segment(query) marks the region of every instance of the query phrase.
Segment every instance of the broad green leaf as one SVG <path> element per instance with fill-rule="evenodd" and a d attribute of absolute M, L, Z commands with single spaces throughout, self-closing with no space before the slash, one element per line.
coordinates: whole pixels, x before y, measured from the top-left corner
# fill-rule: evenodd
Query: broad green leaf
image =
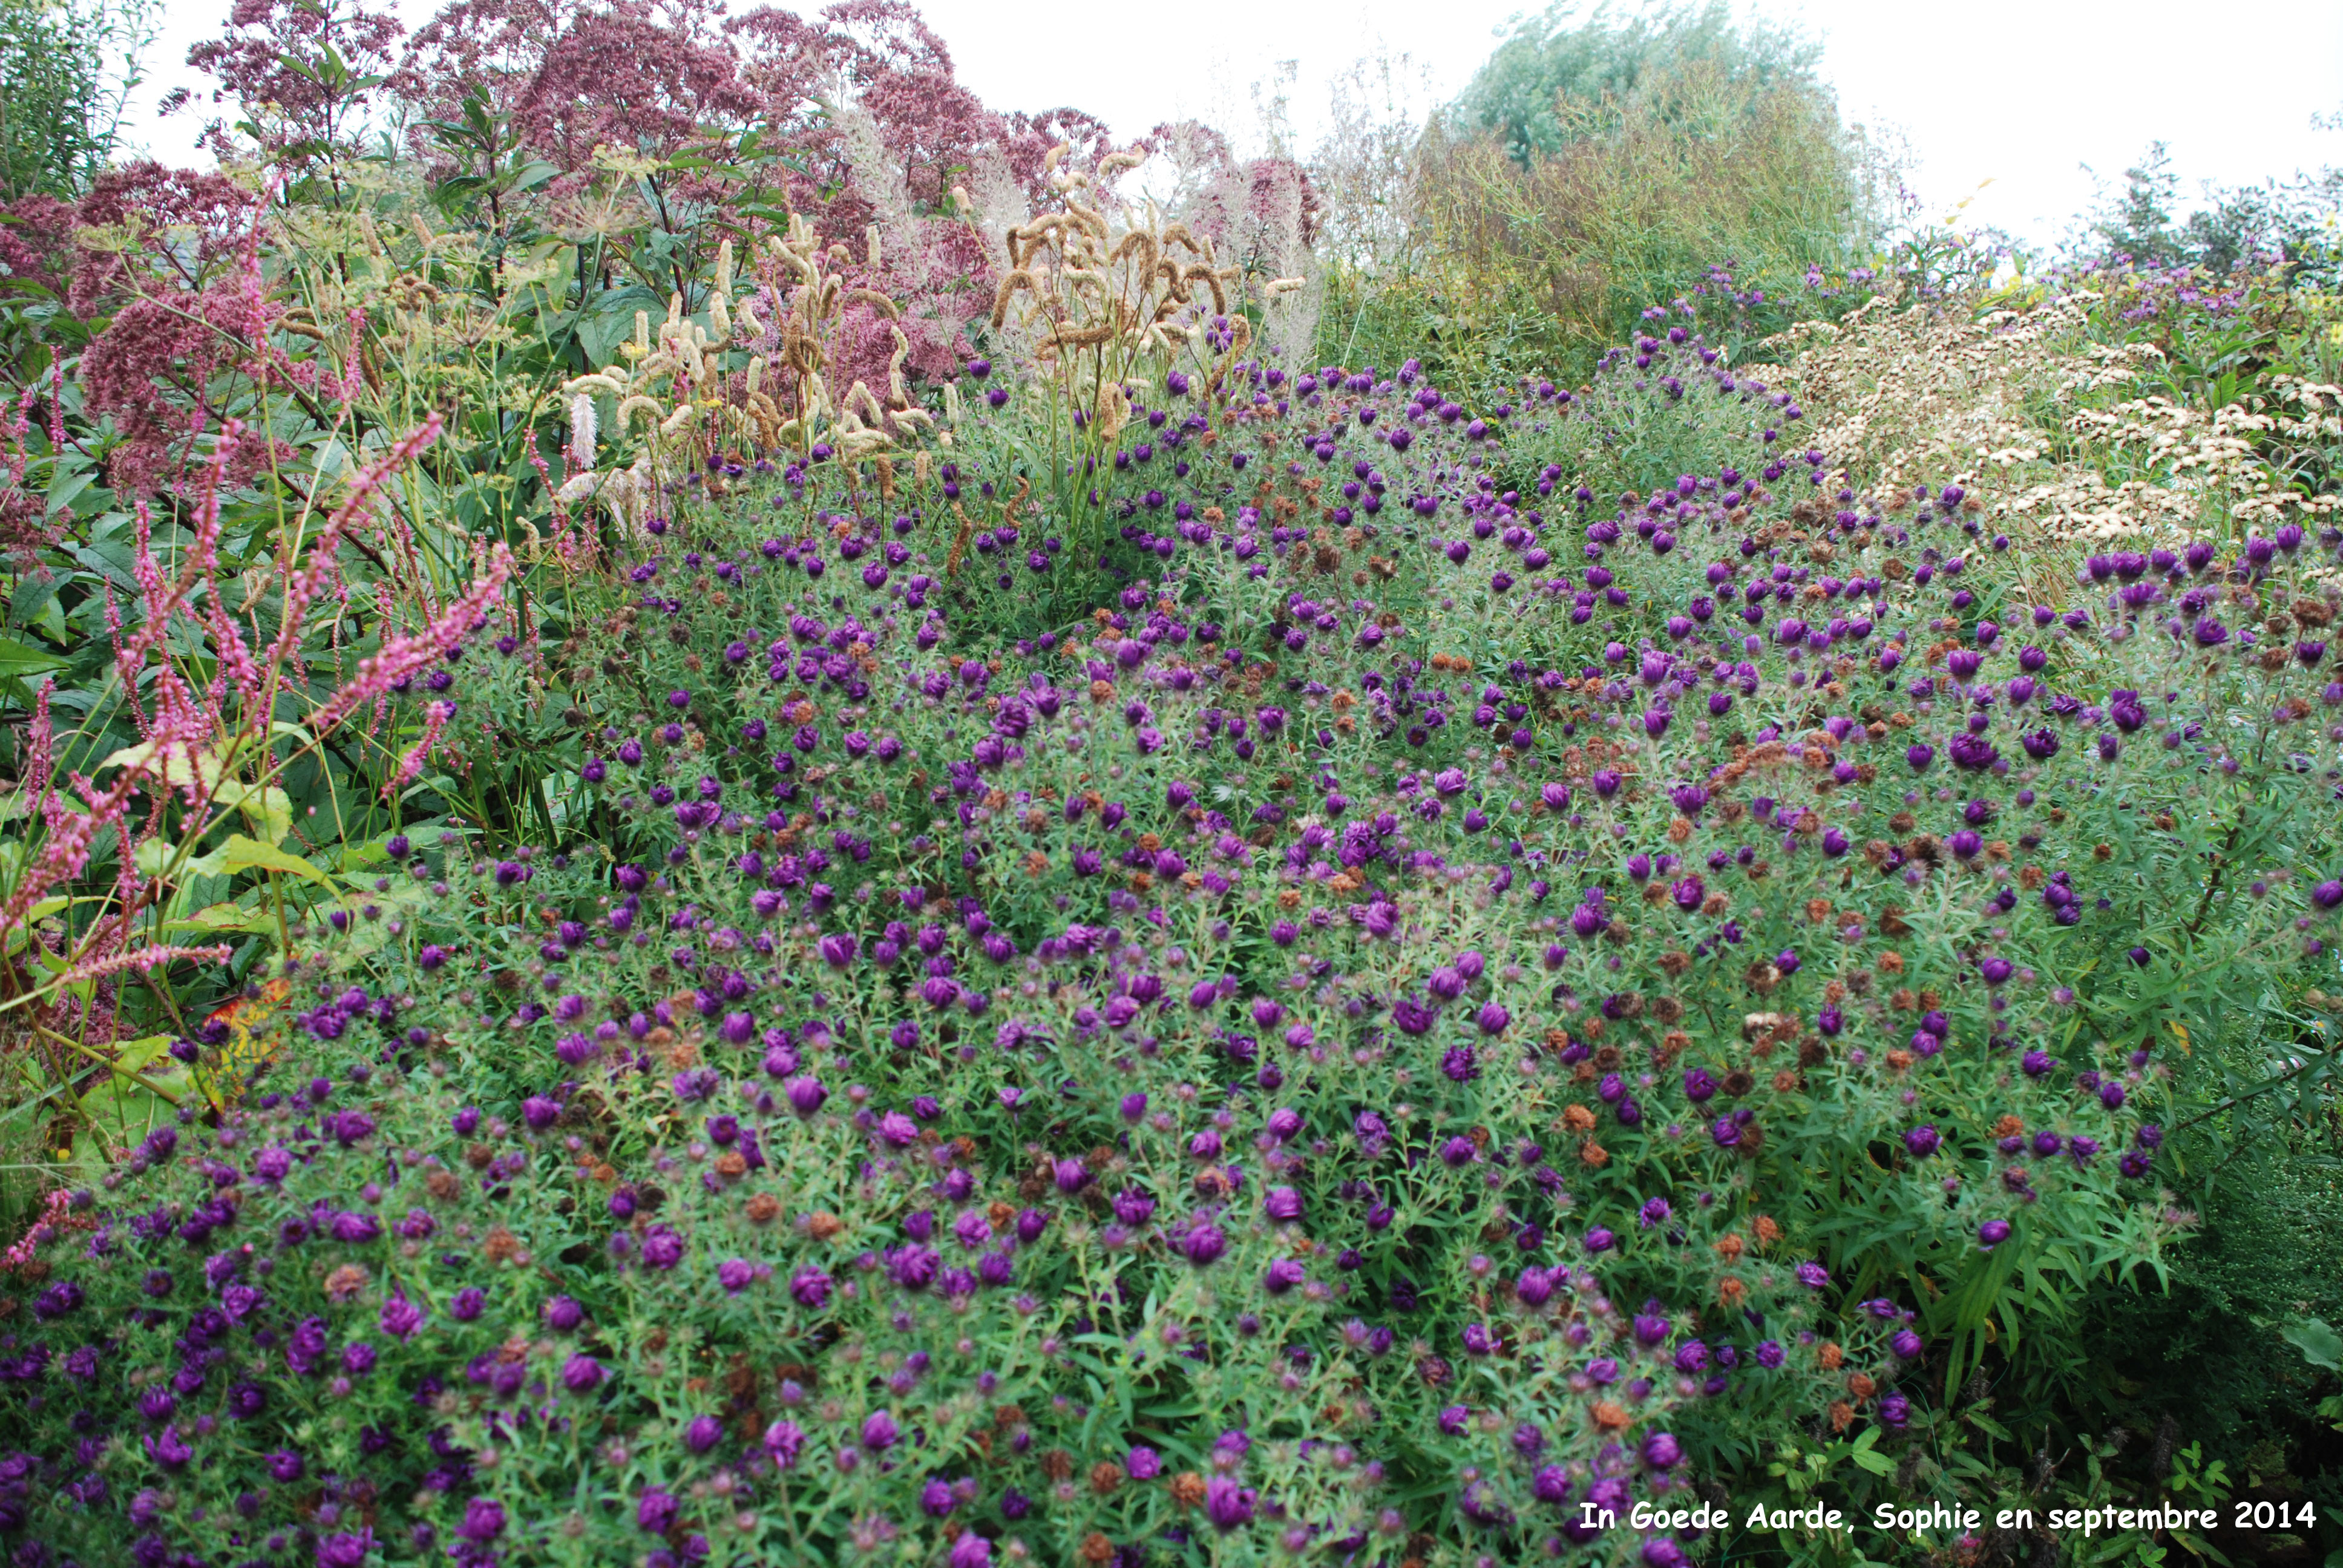
<path fill-rule="evenodd" d="M 2313 1365 L 2329 1371 L 2343 1372 L 2343 1335 L 2321 1319 L 2310 1318 L 2281 1329 L 2281 1337 L 2296 1346 Z"/>
<path fill-rule="evenodd" d="M 151 1082 L 176 1094 L 187 1088 L 186 1067 L 166 1056 L 172 1036 L 159 1033 L 117 1045 L 116 1065 L 121 1070 L 106 1072 L 103 1079 L 80 1097 L 77 1108 L 86 1125 L 97 1133 L 108 1148 L 126 1147 L 176 1114 L 177 1105 L 146 1085 Z"/>
<path fill-rule="evenodd" d="M 274 920 L 265 910 L 246 909 L 233 903 L 217 903 L 197 910 L 186 917 L 166 921 L 163 929 L 167 932 L 265 932 L 276 930 Z"/>
<path fill-rule="evenodd" d="M 260 832 L 265 842 L 278 843 L 291 831 L 292 799 L 286 791 L 276 787 L 230 783 L 219 790 L 214 798 L 218 804 L 239 810 Z"/>
<path fill-rule="evenodd" d="M 216 785 L 220 772 L 218 761 L 209 750 L 190 755 L 181 749 L 173 749 L 165 754 L 162 743 L 151 739 L 114 751 L 101 760 L 100 768 L 122 767 L 137 770 L 151 769 L 161 753 L 161 775 L 166 783 L 176 787 L 197 784 Z"/>
<path fill-rule="evenodd" d="M 226 873 L 249 869 L 263 869 L 290 872 L 330 886 L 330 881 L 326 873 L 304 857 L 241 835 L 235 835 L 205 859 L 204 869 Z"/>
<path fill-rule="evenodd" d="M 117 1064 L 128 1071 L 141 1072 L 166 1052 L 174 1036 L 161 1032 L 118 1044 L 116 1048 Z"/>
<path fill-rule="evenodd" d="M 151 879 L 162 878 L 177 859 L 178 847 L 159 838 L 147 839 L 138 844 L 133 853 L 133 864 L 142 876 Z"/>
<path fill-rule="evenodd" d="M 65 662 L 62 658 L 37 648 L 5 638 L 0 638 L 0 676 L 22 678 L 39 674 L 63 666 Z"/>

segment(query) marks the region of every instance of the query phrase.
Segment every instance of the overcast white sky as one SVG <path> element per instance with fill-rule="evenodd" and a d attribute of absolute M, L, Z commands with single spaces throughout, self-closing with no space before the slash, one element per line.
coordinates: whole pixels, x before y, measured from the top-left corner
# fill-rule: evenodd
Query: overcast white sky
<path fill-rule="evenodd" d="M 2038 239 L 2053 239 L 2093 196 L 2089 167 L 2115 179 L 2156 138 L 2165 139 L 2188 194 L 2204 179 L 2237 184 L 2343 161 L 2343 131 L 2314 130 L 2315 114 L 2343 119 L 2343 5 L 2334 0 L 2248 0 L 2221 9 L 2168 0 L 2038 0 L 1984 15 L 1883 0 L 1767 0 L 1763 14 L 1818 36 L 1847 118 L 1904 137 L 1913 156 L 1911 186 L 1938 213 L 1975 192 L 1967 216 Z M 924 14 L 954 51 L 961 79 L 998 109 L 1081 106 L 1132 135 L 1163 120 L 1193 116 L 1243 133 L 1258 126 L 1253 89 L 1294 61 L 1290 116 L 1304 147 L 1312 142 L 1332 80 L 1365 56 L 1409 57 L 1417 84 L 1442 98 L 1462 86 L 1521 5 L 1511 0 L 1282 0 L 1201 10 L 1136 5 L 1058 12 L 1004 0 L 925 0 Z M 154 121 L 152 100 L 182 83 L 206 97 L 210 81 L 183 65 L 187 45 L 221 29 L 226 0 L 184 0 L 171 8 L 133 129 L 157 156 L 186 162 L 198 116 Z M 407 0 L 397 10 L 412 26 L 429 15 L 434 5 Z"/>

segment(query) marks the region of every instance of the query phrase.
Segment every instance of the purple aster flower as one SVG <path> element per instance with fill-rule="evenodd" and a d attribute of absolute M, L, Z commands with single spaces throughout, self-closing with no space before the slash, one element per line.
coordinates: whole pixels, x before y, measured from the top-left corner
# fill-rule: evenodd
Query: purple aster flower
<path fill-rule="evenodd" d="M 339 1533 L 323 1536 L 318 1541 L 315 1553 L 315 1561 L 318 1568 L 361 1568 L 375 1543 L 371 1529 L 363 1528 L 356 1533 Z"/>
<path fill-rule="evenodd" d="M 794 1465 L 803 1448 L 806 1434 L 794 1422 L 785 1418 L 774 1421 L 767 1427 L 762 1439 L 765 1449 L 778 1469 L 786 1470 Z"/>
<path fill-rule="evenodd" d="M 403 1292 L 398 1292 L 384 1303 L 379 1318 L 379 1327 L 384 1333 L 401 1341 L 411 1338 L 421 1327 L 426 1318 L 422 1310 L 408 1301 Z"/>
<path fill-rule="evenodd" d="M 1241 1487 L 1233 1478 L 1216 1475 L 1207 1482 L 1205 1503 L 1206 1513 L 1215 1529 L 1223 1533 L 1233 1532 L 1250 1523 L 1254 1516 L 1255 1494 L 1249 1489 Z"/>
<path fill-rule="evenodd" d="M 791 1296 L 799 1305 L 810 1309 L 820 1309 L 827 1304 L 832 1290 L 832 1277 L 819 1267 L 809 1264 L 799 1268 L 791 1277 L 789 1287 Z"/>
<path fill-rule="evenodd" d="M 1198 1220 L 1179 1239 L 1177 1244 L 1182 1254 L 1194 1266 L 1202 1267 L 1210 1265 L 1226 1252 L 1227 1238 L 1219 1228 L 1207 1221 Z"/>
<path fill-rule="evenodd" d="M 639 1498 L 637 1512 L 637 1523 L 641 1530 L 653 1534 L 663 1535 L 674 1527 L 680 1512 L 680 1503 L 677 1497 L 657 1487 L 647 1490 Z"/>
<path fill-rule="evenodd" d="M 493 1499 L 477 1496 L 468 1503 L 462 1522 L 456 1527 L 456 1533 L 463 1540 L 483 1546 L 492 1543 L 501 1536 L 506 1527 L 507 1518 L 502 1503 Z"/>

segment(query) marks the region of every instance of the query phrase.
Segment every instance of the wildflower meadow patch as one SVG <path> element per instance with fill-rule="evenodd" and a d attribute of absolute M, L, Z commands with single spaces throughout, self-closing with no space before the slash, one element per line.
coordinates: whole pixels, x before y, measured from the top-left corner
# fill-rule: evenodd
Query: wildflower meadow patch
<path fill-rule="evenodd" d="M 1330 347 L 1292 168 L 1219 165 L 1217 193 L 1169 209 L 1135 183 L 1164 148 L 978 108 L 909 13 L 849 5 L 816 27 L 762 12 L 719 34 L 616 9 L 550 47 L 703 73 L 671 123 L 580 77 L 568 108 L 497 70 L 452 12 L 397 90 L 440 108 L 406 159 L 334 142 L 345 77 L 306 68 L 279 102 L 311 116 L 245 174 L 106 173 L 73 223 L 21 202 L 0 248 L 18 285 L 6 692 L 18 729 L 0 863 L 1 1027 L 35 1182 L 0 1259 L 0 1547 L 15 1564 L 1357 1563 L 2166 1561 L 2334 1543 L 2333 1189 L 2321 1187 L 2343 890 L 2343 704 L 2329 387 L 2301 377 L 2161 445 L 2127 376 L 2180 355 L 2083 276 L 1996 295 L 1882 265 L 1788 334 L 1750 346 L 1680 300 L 1586 368 L 1469 383 Z M 2218 1261 L 2247 1240 L 2297 1292 L 2247 1329 Z M 782 136 L 787 64 L 847 72 L 860 94 Z M 2167 1391 L 2265 1384 L 2252 1435 Z M 2190 305 L 2241 321 L 2292 286 L 2243 276 Z"/>

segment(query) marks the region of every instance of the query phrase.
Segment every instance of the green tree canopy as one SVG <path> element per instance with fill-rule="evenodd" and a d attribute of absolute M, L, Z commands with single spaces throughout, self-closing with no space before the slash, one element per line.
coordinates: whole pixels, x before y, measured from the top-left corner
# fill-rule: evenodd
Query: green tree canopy
<path fill-rule="evenodd" d="M 1622 11 L 1601 0 L 1590 9 L 1573 0 L 1557 0 L 1545 12 L 1523 21 L 1476 74 L 1453 107 L 1458 130 L 1495 136 L 1517 162 L 1557 153 L 1585 131 L 1565 106 L 1625 101 L 1697 63 L 1758 87 L 1795 85 L 1821 90 L 1813 74 L 1820 46 L 1793 31 L 1760 22 L 1741 23 L 1723 0 L 1699 4 L 1651 3 Z"/>

